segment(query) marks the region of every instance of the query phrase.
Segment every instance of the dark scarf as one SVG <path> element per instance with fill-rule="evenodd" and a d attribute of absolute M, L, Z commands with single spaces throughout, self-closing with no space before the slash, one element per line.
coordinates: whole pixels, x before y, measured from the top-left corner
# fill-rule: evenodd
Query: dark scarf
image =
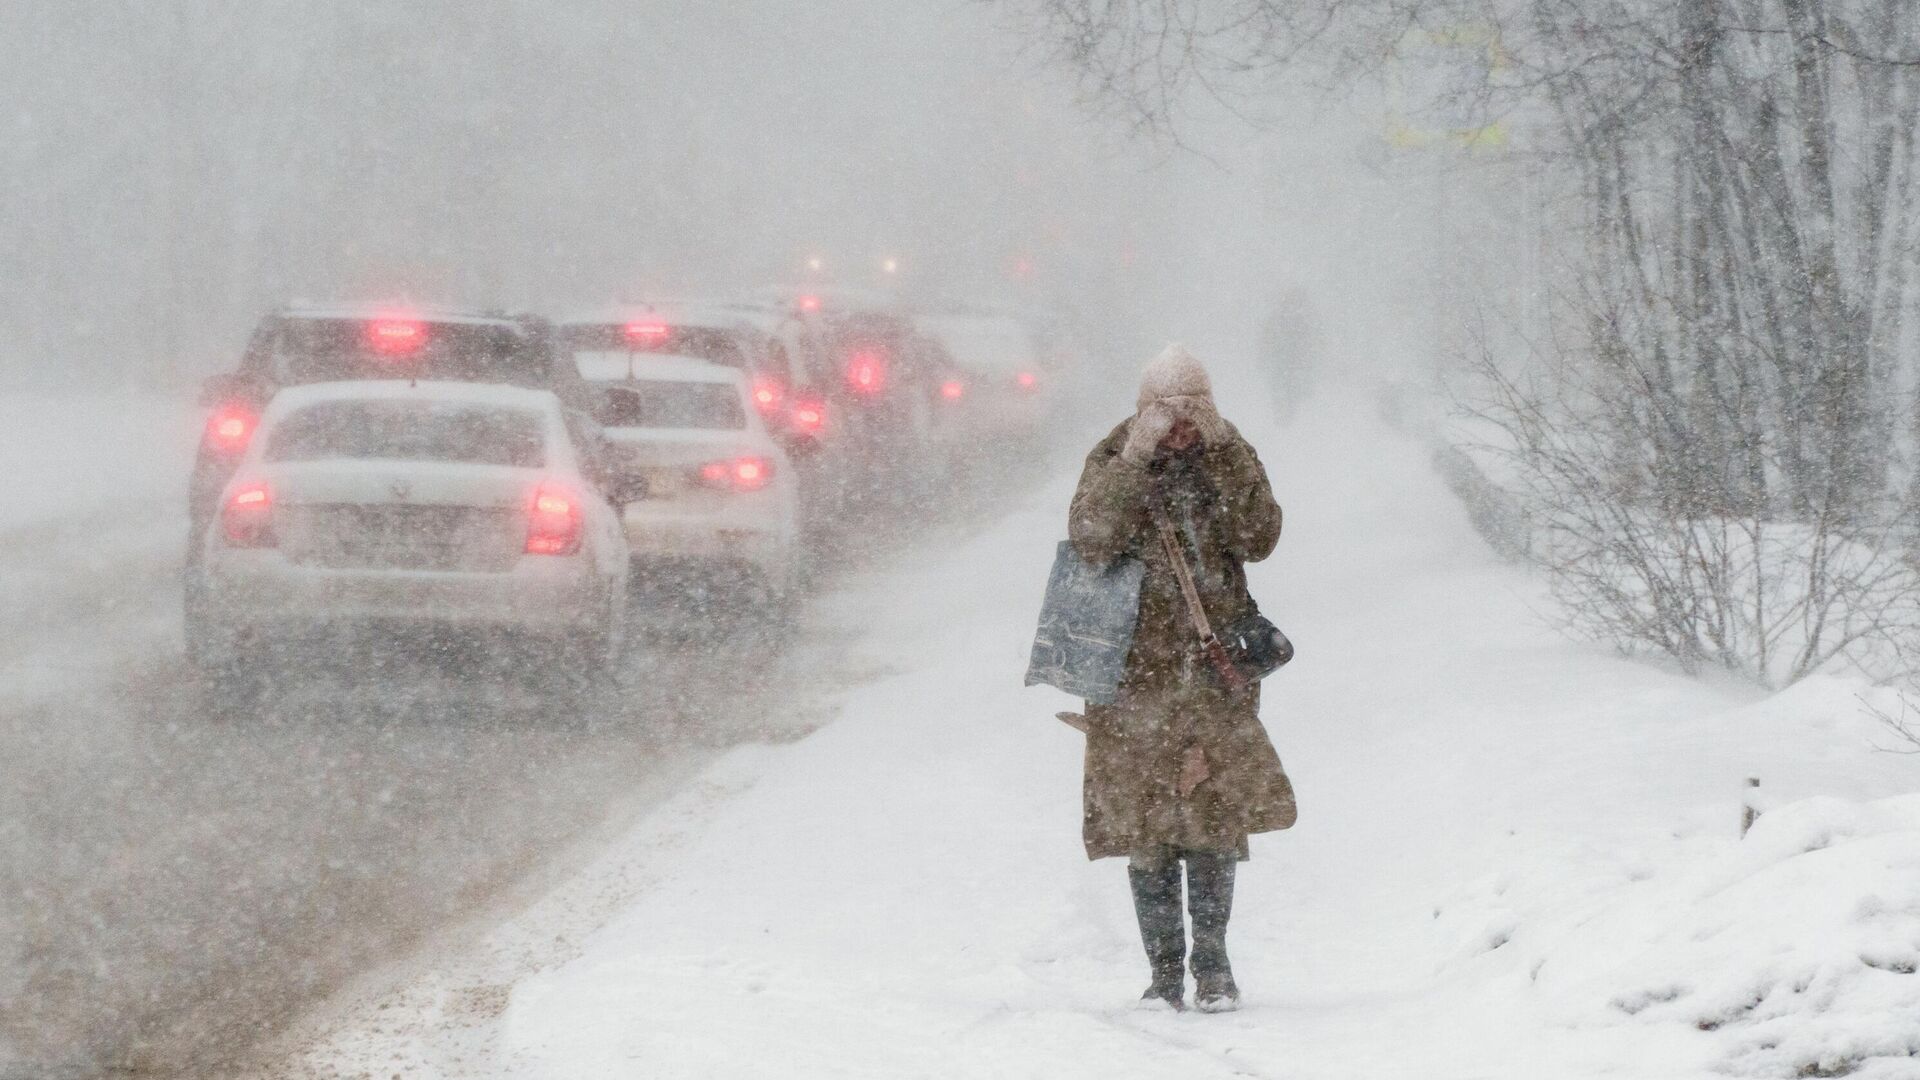
<path fill-rule="evenodd" d="M 1219 571 L 1208 559 L 1201 538 L 1218 502 L 1219 491 L 1202 466 L 1203 447 L 1197 445 L 1185 451 L 1162 453 L 1149 465 L 1153 476 L 1153 497 L 1155 504 L 1173 524 L 1185 550 L 1190 569 L 1203 591 L 1220 586 L 1222 580 Z"/>

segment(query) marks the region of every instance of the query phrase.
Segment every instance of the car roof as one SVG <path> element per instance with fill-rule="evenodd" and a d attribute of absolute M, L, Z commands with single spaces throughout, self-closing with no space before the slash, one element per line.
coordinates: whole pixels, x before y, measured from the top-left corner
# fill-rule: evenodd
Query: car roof
<path fill-rule="evenodd" d="M 270 408 L 280 412 L 319 403 L 345 401 L 433 401 L 521 408 L 543 411 L 558 408 L 558 399 L 551 391 L 500 384 L 433 380 L 383 379 L 327 382 L 293 386 L 282 389 L 274 396 Z"/>
<path fill-rule="evenodd" d="M 365 320 L 403 317 L 431 323 L 504 326 L 524 333 L 525 325 L 511 316 L 468 309 L 425 305 L 356 303 L 312 304 L 301 303 L 287 306 L 279 310 L 280 317 L 290 319 L 324 319 Z"/>
<path fill-rule="evenodd" d="M 558 325 L 597 325 L 620 324 L 644 318 L 658 318 L 672 325 L 734 330 L 757 328 L 753 312 L 726 301 L 708 300 L 664 300 L 655 302 L 622 305 L 580 313 L 560 319 Z"/>
<path fill-rule="evenodd" d="M 629 353 L 623 350 L 582 351 L 575 354 L 576 367 L 584 380 L 594 384 L 617 383 L 633 381 L 658 381 L 745 384 L 747 376 L 738 369 L 697 358 L 670 354 Z"/>

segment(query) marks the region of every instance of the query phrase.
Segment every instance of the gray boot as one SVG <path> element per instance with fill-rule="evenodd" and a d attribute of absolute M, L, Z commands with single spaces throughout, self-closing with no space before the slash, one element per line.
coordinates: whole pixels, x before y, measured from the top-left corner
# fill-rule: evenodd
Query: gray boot
<path fill-rule="evenodd" d="M 1181 904 L 1181 872 L 1179 859 L 1170 856 L 1163 859 L 1137 857 L 1130 862 L 1128 872 L 1142 940 L 1152 971 L 1152 980 L 1141 1000 L 1162 1000 L 1176 1010 L 1184 1010 L 1184 971 L 1186 926 Z"/>
<path fill-rule="evenodd" d="M 1225 945 L 1226 928 L 1230 918 L 1237 861 L 1235 854 L 1191 853 L 1186 858 L 1188 902 L 1193 924 L 1193 945 L 1190 961 L 1196 984 L 1195 1004 L 1202 1012 L 1223 1012 L 1237 1009 L 1240 995 L 1234 980 Z"/>

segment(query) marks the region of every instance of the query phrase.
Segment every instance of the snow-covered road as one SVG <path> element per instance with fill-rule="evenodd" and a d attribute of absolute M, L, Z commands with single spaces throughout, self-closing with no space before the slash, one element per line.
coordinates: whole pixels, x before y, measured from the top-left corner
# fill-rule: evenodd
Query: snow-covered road
<path fill-rule="evenodd" d="M 1426 444 L 1383 423 L 1370 395 L 1332 394 L 1285 429 L 1227 407 L 1262 450 L 1289 518 L 1278 556 L 1253 570 L 1254 592 L 1300 646 L 1300 659 L 1271 682 L 1265 716 L 1301 793 L 1301 825 L 1257 840 L 1239 888 L 1230 943 L 1247 1004 L 1237 1015 L 1157 1014 L 1131 1006 L 1145 976 L 1121 864 L 1085 862 L 1079 846 L 1079 735 L 1050 719 L 1064 697 L 1019 685 L 1032 619 L 1075 470 L 1063 459 L 1056 480 L 990 529 L 924 561 L 857 580 L 817 613 L 819 625 L 858 629 L 847 663 L 887 675 L 839 694 L 839 720 L 793 745 L 736 749 L 613 844 L 581 875 L 477 941 L 353 999 L 302 1032 L 276 1075 L 608 1077 L 1137 1077 L 1468 1078 L 1920 1075 L 1920 977 L 1920 803 L 1873 802 L 1920 785 L 1912 760 L 1874 752 L 1851 683 L 1823 678 L 1770 698 L 1747 686 L 1687 678 L 1556 637 L 1540 583 L 1490 555 L 1434 472 Z M 1774 808 L 1744 842 L 1737 827 L 1743 778 L 1761 775 Z"/>
<path fill-rule="evenodd" d="M 845 631 L 822 624 L 798 641 L 736 607 L 687 618 L 637 597 L 634 640 L 614 693 L 584 723 L 551 716 L 534 695 L 418 657 L 354 656 L 309 671 L 257 721 L 227 724 L 207 718 L 181 655 L 179 604 L 184 478 L 198 415 L 173 400 L 10 400 L 17 424 L 2 437 L 11 485 L 42 497 L 15 502 L 0 522 L 14 572 L 0 581 L 10 616 L 0 647 L 0 1078 L 90 1076 L 111 1068 L 147 1075 L 207 1076 L 350 979 L 470 923 L 493 923 L 555 884 L 732 745 L 796 738 L 826 717 L 819 699 L 872 674 L 843 662 Z M 121 434 L 96 446 L 87 433 L 112 422 Z"/>

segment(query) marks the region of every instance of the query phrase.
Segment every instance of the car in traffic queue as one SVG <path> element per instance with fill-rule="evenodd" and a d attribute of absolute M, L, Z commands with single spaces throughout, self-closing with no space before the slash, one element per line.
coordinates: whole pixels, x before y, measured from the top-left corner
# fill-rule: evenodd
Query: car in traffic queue
<path fill-rule="evenodd" d="M 644 577 L 670 576 L 744 587 L 745 596 L 777 604 L 790 600 L 801 580 L 801 506 L 798 480 L 791 458 L 753 403 L 753 383 L 743 370 L 692 357 L 650 356 L 640 361 L 627 351 L 575 353 L 578 370 L 597 396 L 595 418 L 605 434 L 612 485 L 621 494 L 623 525 L 635 565 Z"/>
<path fill-rule="evenodd" d="M 908 303 L 885 290 L 775 286 L 753 291 L 748 302 L 779 305 L 804 328 L 814 348 L 805 352 L 808 384 L 816 389 L 829 436 L 819 442 L 819 461 L 808 459 L 809 504 L 823 509 L 812 517 L 827 532 L 865 532 L 868 526 L 901 518 L 951 486 L 953 454 L 943 443 L 942 413 L 953 411 L 940 397 L 947 369 L 937 342 L 917 330 Z"/>
<path fill-rule="evenodd" d="M 810 390 L 807 364 L 795 354 L 809 346 L 794 336 L 788 321 L 760 306 L 721 300 L 639 302 L 570 316 L 557 323 L 556 334 L 560 349 L 569 355 L 623 352 L 638 357 L 693 358 L 744 372 L 749 381 L 752 405 L 771 432 L 809 437 L 820 435 L 824 420 L 818 395 Z"/>
<path fill-rule="evenodd" d="M 622 644 L 629 564 L 625 532 L 593 473 L 601 467 L 584 454 L 555 393 L 497 384 L 370 379 L 284 388 L 264 409 L 251 440 L 218 495 L 216 515 L 189 574 L 185 627 L 189 657 L 227 709 L 254 705 L 289 643 L 368 632 L 498 639 L 537 663 L 570 695 L 589 688 L 610 669 Z"/>
<path fill-rule="evenodd" d="M 1005 315 L 978 313 L 923 314 L 916 318 L 917 327 L 933 342 L 932 349 L 938 357 L 941 427 L 947 441 L 1029 440 L 1042 435 L 1056 400 L 1053 378 L 1038 336 L 1023 320 Z"/>
<path fill-rule="evenodd" d="M 872 290 L 769 287 L 753 291 L 738 306 L 762 311 L 776 321 L 782 340 L 790 343 L 788 350 L 795 385 L 806 387 L 805 396 L 829 422 L 832 438 L 879 459 L 890 459 L 915 436 L 925 433 L 930 412 L 926 408 L 935 387 L 923 346 L 901 301 L 887 293 Z"/>
<path fill-rule="evenodd" d="M 282 387 L 346 380 L 417 379 L 503 384 L 554 391 L 568 408 L 584 415 L 587 405 L 576 374 L 554 351 L 550 326 L 536 317 L 415 306 L 362 304 L 354 305 L 293 305 L 271 312 L 255 327 L 237 370 L 205 380 L 200 402 L 208 411 L 189 484 L 190 561 L 198 555 L 199 541 L 214 513 L 218 497 L 258 432 L 264 411 Z"/>

